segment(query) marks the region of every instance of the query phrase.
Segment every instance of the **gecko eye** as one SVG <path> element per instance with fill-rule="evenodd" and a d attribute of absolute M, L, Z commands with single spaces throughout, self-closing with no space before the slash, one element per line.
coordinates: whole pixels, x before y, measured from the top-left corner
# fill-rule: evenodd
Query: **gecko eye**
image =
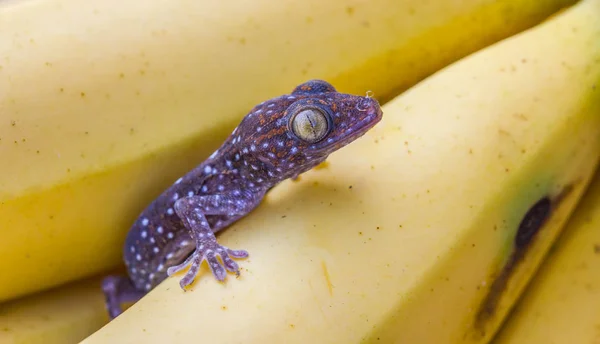
<path fill-rule="evenodd" d="M 330 127 L 330 122 L 327 115 L 321 110 L 313 108 L 309 108 L 301 111 L 294 115 L 291 119 L 291 128 L 294 134 L 299 138 L 310 143 L 314 143 L 319 141 L 325 137 L 329 131 Z"/>

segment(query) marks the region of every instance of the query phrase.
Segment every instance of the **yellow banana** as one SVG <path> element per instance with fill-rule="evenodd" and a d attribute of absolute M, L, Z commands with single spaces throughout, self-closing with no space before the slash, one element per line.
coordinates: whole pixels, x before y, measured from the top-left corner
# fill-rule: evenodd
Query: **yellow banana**
<path fill-rule="evenodd" d="M 242 275 L 219 284 L 205 267 L 188 293 L 179 289 L 179 277 L 169 278 L 152 292 L 82 343 L 185 343 L 195 341 L 228 343 L 484 343 L 489 340 L 553 242 L 587 186 L 600 157 L 600 93 L 596 87 L 600 76 L 600 0 L 584 0 L 565 12 L 536 27 L 476 53 L 439 72 L 382 107 L 385 119 L 359 141 L 331 155 L 327 167 L 308 172 L 298 182 L 288 181 L 272 190 L 262 205 L 219 237 L 222 244 L 235 248 L 243 243 L 251 258 L 241 262 Z"/>
<path fill-rule="evenodd" d="M 0 305 L 0 344 L 60 344 L 77 343 L 106 323 L 108 319 L 104 304 L 104 297 L 98 286 L 101 282 L 101 278 L 94 277 L 28 296 L 24 298 L 11 301 Z"/>
<path fill-rule="evenodd" d="M 594 344 L 600 341 L 598 322 L 600 318 L 600 263 L 598 259 L 600 252 L 600 169 L 589 190 L 567 224 L 563 234 L 553 248 L 537 274 L 506 322 L 502 327 L 493 343 L 498 344 L 568 344 L 572 343 L 585 344 Z"/>
<path fill-rule="evenodd" d="M 496 2 L 473 0 L 449 3 L 441 0 L 432 2 L 383 0 L 361 1 L 244 1 L 188 0 L 124 1 L 110 0 L 38 0 L 0 2 L 0 159 L 3 163 L 0 175 L 0 301 L 97 273 L 120 264 L 124 234 L 144 206 L 169 184 L 212 152 L 253 104 L 288 91 L 297 84 L 315 76 L 333 82 L 340 91 L 362 93 L 371 88 L 379 96 L 388 96 L 465 54 L 532 25 L 573 0 L 515 0 Z"/>

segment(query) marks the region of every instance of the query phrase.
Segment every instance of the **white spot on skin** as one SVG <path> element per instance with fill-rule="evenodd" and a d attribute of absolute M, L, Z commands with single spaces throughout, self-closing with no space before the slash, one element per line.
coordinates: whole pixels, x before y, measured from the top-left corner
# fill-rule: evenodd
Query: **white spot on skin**
<path fill-rule="evenodd" d="M 203 192 L 207 192 L 207 188 L 208 189 L 206 185 L 204 185 L 203 187 L 202 185 L 201 191 Z"/>
<path fill-rule="evenodd" d="M 188 193 L 188 197 L 190 197 L 194 196 L 194 192 L 193 191 L 189 191 Z"/>
<path fill-rule="evenodd" d="M 159 253 L 159 248 L 158 247 L 154 247 L 153 250 L 153 251 L 155 254 Z"/>
<path fill-rule="evenodd" d="M 136 272 L 137 274 L 137 270 L 134 266 L 132 269 L 131 267 L 131 272 L 135 274 Z"/>
<path fill-rule="evenodd" d="M 226 166 L 230 168 L 232 167 L 232 161 L 228 160 L 226 160 Z"/>
<path fill-rule="evenodd" d="M 146 291 L 147 290 L 150 290 L 151 288 L 151 286 L 148 282 L 145 286 Z"/>
<path fill-rule="evenodd" d="M 209 159 L 212 159 L 217 156 L 219 150 L 216 150 L 216 151 L 212 153 L 209 157 Z"/>
<path fill-rule="evenodd" d="M 212 169 L 212 174 L 216 174 L 217 173 L 217 169 L 215 168 Z"/>
<path fill-rule="evenodd" d="M 150 237 L 150 241 L 149 239 L 150 243 L 154 244 L 155 242 L 155 241 L 154 237 Z"/>
<path fill-rule="evenodd" d="M 223 185 L 219 185 L 218 188 L 219 191 L 223 191 L 225 189 Z"/>
<path fill-rule="evenodd" d="M 274 112 L 271 110 L 269 110 L 265 113 L 270 114 Z"/>
<path fill-rule="evenodd" d="M 329 143 L 333 142 L 335 140 L 332 138 L 328 138 L 327 141 Z"/>
<path fill-rule="evenodd" d="M 239 135 L 237 137 L 237 141 L 240 142 L 240 138 L 241 139 Z"/>
<path fill-rule="evenodd" d="M 295 164 L 292 162 L 293 163 L 289 163 L 288 167 L 292 168 L 290 167 L 294 167 Z"/>
<path fill-rule="evenodd" d="M 278 141 L 277 144 L 279 147 L 283 147 L 284 146 L 284 142 L 282 141 Z"/>
<path fill-rule="evenodd" d="M 166 259 L 170 259 L 175 255 L 172 253 L 173 252 L 169 253 L 166 255 Z"/>
<path fill-rule="evenodd" d="M 135 247 L 134 246 L 130 246 L 130 252 L 133 253 L 135 252 Z"/>
<path fill-rule="evenodd" d="M 256 185 L 252 182 L 249 182 L 248 186 L 249 184 L 249 187 L 253 187 Z"/>
<path fill-rule="evenodd" d="M 160 234 L 164 233 L 163 232 L 163 228 L 164 227 L 160 226 L 157 228 L 157 232 Z"/>
<path fill-rule="evenodd" d="M 292 147 L 290 150 L 291 153 L 294 154 L 298 151 L 298 148 L 296 147 Z"/>
<path fill-rule="evenodd" d="M 147 232 L 146 231 L 142 231 L 141 233 L 141 237 L 144 238 L 148 237 L 147 236 Z"/>
<path fill-rule="evenodd" d="M 202 221 L 201 224 L 204 228 L 205 227 L 209 225 L 208 224 L 206 221 Z"/>
<path fill-rule="evenodd" d="M 183 178 L 179 178 L 175 183 L 176 184 L 178 184 L 182 182 Z"/>
<path fill-rule="evenodd" d="M 263 149 L 264 148 L 268 148 L 269 145 L 268 142 L 266 142 L 262 144 Z"/>
<path fill-rule="evenodd" d="M 167 233 L 167 237 L 170 239 L 171 239 L 175 236 L 174 235 L 172 232 L 168 232 L 170 233 Z"/>
<path fill-rule="evenodd" d="M 262 131 L 262 127 L 258 126 L 256 129 L 257 132 L 261 132 Z"/>
<path fill-rule="evenodd" d="M 255 151 L 256 149 L 256 147 L 253 143 L 250 148 L 251 151 Z"/>
<path fill-rule="evenodd" d="M 142 225 L 145 226 L 147 226 L 149 224 L 149 220 L 146 218 L 145 217 L 142 221 Z"/>
<path fill-rule="evenodd" d="M 168 208 L 167 210 L 167 214 L 172 215 L 174 214 L 174 210 L 172 208 Z"/>
<path fill-rule="evenodd" d="M 267 105 L 267 107 L 272 107 L 276 104 L 273 103 L 269 103 L 271 104 Z"/>
<path fill-rule="evenodd" d="M 135 257 L 137 261 L 141 261 L 142 259 L 141 255 L 140 254 L 136 254 L 136 257 Z"/>
<path fill-rule="evenodd" d="M 163 264 L 159 264 L 157 267 L 158 272 L 159 271 L 163 271 L 164 267 L 164 266 Z"/>
<path fill-rule="evenodd" d="M 239 153 L 236 153 L 235 155 L 235 159 L 237 162 L 240 158 L 240 157 Z"/>
<path fill-rule="evenodd" d="M 251 165 L 251 168 L 255 170 L 258 170 L 258 167 L 254 165 Z"/>
<path fill-rule="evenodd" d="M 293 96 L 289 96 L 286 98 L 291 100 L 296 98 Z"/>
<path fill-rule="evenodd" d="M 263 179 L 262 178 L 258 178 L 256 181 L 259 183 L 262 183 L 263 181 Z"/>
<path fill-rule="evenodd" d="M 208 165 L 204 167 L 204 171 L 207 175 L 208 174 L 210 173 L 212 168 L 210 168 L 212 167 Z"/>
<path fill-rule="evenodd" d="M 172 198 L 172 199 L 176 201 L 178 198 L 179 200 L 179 194 L 177 193 L 175 193 Z"/>
<path fill-rule="evenodd" d="M 243 148 L 242 152 L 244 153 L 248 153 L 248 148 L 244 147 L 246 148 Z"/>

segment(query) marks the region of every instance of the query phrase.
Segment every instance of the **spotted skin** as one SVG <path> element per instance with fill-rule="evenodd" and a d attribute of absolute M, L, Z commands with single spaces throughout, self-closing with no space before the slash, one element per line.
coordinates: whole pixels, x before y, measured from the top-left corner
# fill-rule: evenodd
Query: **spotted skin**
<path fill-rule="evenodd" d="M 249 252 L 227 248 L 218 244 L 214 234 L 252 211 L 260 202 L 268 190 L 283 180 L 296 177 L 324 161 L 329 154 L 357 139 L 381 120 L 382 113 L 377 101 L 372 98 L 338 93 L 333 86 L 323 80 L 311 80 L 296 87 L 291 94 L 271 99 L 254 107 L 227 139 L 209 158 L 178 180 L 148 206 L 134 223 L 126 238 L 123 254 L 128 276 L 108 276 L 102 281 L 109 317 L 114 318 L 122 312 L 121 303 L 136 301 L 169 276 L 189 266 L 190 268 L 180 281 L 182 289 L 192 283 L 202 262 L 206 260 L 214 276 L 221 281 L 225 279 L 228 271 L 239 274 L 239 268 L 233 258 L 246 258 Z M 294 115 L 310 109 L 307 121 L 296 122 L 311 135 L 325 135 L 316 141 L 294 131 L 292 124 L 299 116 Z M 217 256 L 222 258 L 224 265 L 218 261 Z M 324 124 L 326 129 L 319 127 L 318 123 Z"/>

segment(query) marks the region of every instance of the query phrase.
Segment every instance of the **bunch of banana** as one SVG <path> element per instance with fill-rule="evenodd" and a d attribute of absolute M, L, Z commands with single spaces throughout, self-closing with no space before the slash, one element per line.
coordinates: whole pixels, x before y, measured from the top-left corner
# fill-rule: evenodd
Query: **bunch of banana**
<path fill-rule="evenodd" d="M 563 227 L 589 183 L 600 158 L 600 92 L 596 86 L 600 78 L 600 0 L 585 0 L 538 26 L 482 50 L 446 68 L 384 105 L 384 120 L 357 143 L 331 155 L 327 168 L 310 171 L 297 182 L 289 181 L 273 190 L 261 207 L 220 236 L 223 244 L 234 248 L 242 242 L 252 255 L 243 265 L 242 277 L 219 284 L 205 268 L 190 292 L 184 292 L 178 287 L 179 278 L 170 278 L 113 321 L 87 339 L 83 343 L 193 342 L 197 340 L 214 343 L 484 343 L 489 341 Z"/>
<path fill-rule="evenodd" d="M 168 0 L 146 1 L 90 0 L 26 0 L 0 3 L 0 161 L 4 161 L 0 174 L 0 225 L 3 235 L 0 244 L 0 302 L 112 268 L 121 263 L 121 249 L 126 231 L 144 206 L 168 185 L 211 153 L 254 104 L 285 92 L 309 78 L 327 79 L 344 91 L 363 94 L 370 89 L 383 97 L 414 83 L 441 66 L 491 42 L 528 27 L 572 0 L 508 1 L 492 4 L 484 0 L 471 0 L 458 3 L 383 0 L 365 1 L 226 1 Z"/>
<path fill-rule="evenodd" d="M 498 344 L 535 344 L 539 343 L 556 344 L 567 344 L 574 343 L 589 344 L 598 343 L 600 339 L 600 330 L 597 325 L 600 317 L 600 171 L 599 170 L 588 192 L 569 221 L 562 235 L 519 302 L 507 322 L 501 329 L 493 343 Z"/>
<path fill-rule="evenodd" d="M 201 292 L 180 295 L 171 278 L 132 309 L 89 340 L 105 341 L 106 335 L 139 342 L 134 333 L 143 326 L 155 340 L 179 333 L 181 339 L 194 339 L 194 331 L 204 331 L 200 339 L 220 341 L 242 332 L 255 340 L 284 338 L 295 341 L 320 338 L 325 342 L 369 340 L 447 340 L 460 338 L 472 319 L 485 334 L 468 336 L 487 339 L 520 289 L 488 290 L 498 271 L 516 256 L 511 244 L 520 220 L 535 202 L 546 195 L 553 212 L 529 251 L 523 268 L 509 270 L 511 279 L 523 284 L 577 200 L 598 157 L 596 117 L 582 109 L 598 103 L 588 84 L 598 74 L 593 47 L 583 41 L 597 37 L 592 0 L 586 0 L 587 9 L 562 14 L 547 24 L 474 55 L 445 70 L 385 106 L 386 120 L 366 138 L 331 157 L 329 168 L 311 172 L 299 182 L 280 185 L 254 214 L 222 235 L 221 241 L 238 240 L 252 253 L 240 281 L 229 281 L 225 287 L 203 278 L 194 287 Z M 186 1 L 118 1 L 33 0 L 0 3 L 0 159 L 5 162 L 0 175 L 0 300 L 6 300 L 97 273 L 119 265 L 124 234 L 141 209 L 166 186 L 213 151 L 251 106 L 311 78 L 328 79 L 342 92 L 363 93 L 368 89 L 387 99 L 458 58 L 532 26 L 572 0 L 431 2 L 413 1 L 268 1 L 238 2 Z M 50 326 L 3 327 L 0 341 L 36 342 L 43 328 L 47 338 L 75 340 L 84 319 L 64 310 Z M 73 301 L 51 303 L 52 291 L 4 308 L 6 319 L 40 312 L 34 307 L 18 307 L 45 302 L 67 310 Z M 100 315 L 99 289 L 86 308 Z M 87 285 L 66 288 L 71 295 L 86 295 Z M 577 33 L 564 27 L 583 19 Z M 155 319 L 172 319 L 170 323 L 152 328 Z M 230 321 L 231 333 L 217 330 Z"/>

